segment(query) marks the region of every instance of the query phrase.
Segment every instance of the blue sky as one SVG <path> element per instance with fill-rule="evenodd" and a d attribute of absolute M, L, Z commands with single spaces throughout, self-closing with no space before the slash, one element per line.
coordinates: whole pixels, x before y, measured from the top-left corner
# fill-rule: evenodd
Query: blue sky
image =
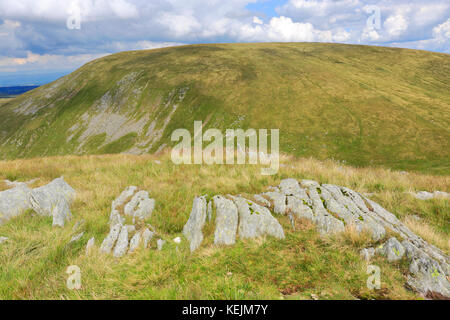
<path fill-rule="evenodd" d="M 0 85 L 41 84 L 68 73 L 89 61 L 111 53 L 127 50 L 145 49 L 184 44 L 216 42 L 313 41 L 390 46 L 450 53 L 450 2 L 433 0 L 377 0 L 209 0 L 66 0 L 0 0 Z"/>

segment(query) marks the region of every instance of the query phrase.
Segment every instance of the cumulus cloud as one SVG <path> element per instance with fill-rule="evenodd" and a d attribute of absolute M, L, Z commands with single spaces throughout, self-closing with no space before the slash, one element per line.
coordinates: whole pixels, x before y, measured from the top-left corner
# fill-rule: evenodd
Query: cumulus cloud
<path fill-rule="evenodd" d="M 254 9 L 259 3 L 267 4 L 266 0 L 124 0 L 0 0 L 0 56 L 3 69 L 9 63 L 18 69 L 36 67 L 51 66 L 52 59 L 64 67 L 63 59 L 67 60 L 67 65 L 76 65 L 89 58 L 119 51 L 151 48 L 190 43 L 252 41 L 309 41 L 355 43 L 379 45 L 391 45 L 449 52 L 449 29 L 450 3 L 438 0 L 282 0 L 271 14 Z M 81 16 L 80 29 L 67 29 L 67 19 L 76 13 Z M 374 27 L 367 23 L 374 11 L 367 8 L 376 6 L 380 14 L 379 24 Z M 18 61 L 24 64 L 14 64 Z"/>

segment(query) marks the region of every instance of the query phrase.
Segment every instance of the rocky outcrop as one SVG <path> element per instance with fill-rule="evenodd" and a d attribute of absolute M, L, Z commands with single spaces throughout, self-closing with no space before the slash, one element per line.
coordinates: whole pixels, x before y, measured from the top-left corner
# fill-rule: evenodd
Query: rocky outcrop
<path fill-rule="evenodd" d="M 374 254 L 382 254 L 391 262 L 399 260 L 406 256 L 410 262 L 410 274 L 408 278 L 408 284 L 413 288 L 424 295 L 437 293 L 450 298 L 450 284 L 448 280 L 450 275 L 449 258 L 440 250 L 416 235 L 411 231 L 391 213 L 372 200 L 357 192 L 348 188 L 329 184 L 320 184 L 316 181 L 308 180 L 297 181 L 293 179 L 286 179 L 280 182 L 279 187 L 271 188 L 271 192 L 255 196 L 255 199 L 262 197 L 268 200 L 270 209 L 280 214 L 292 214 L 297 217 L 311 220 L 322 234 L 331 234 L 343 231 L 348 226 L 353 226 L 357 232 L 367 231 L 375 242 L 385 239 L 387 229 L 396 235 L 377 248 L 368 248 L 361 250 L 361 255 L 365 260 L 370 260 Z M 285 211 L 283 212 L 282 202 L 286 203 Z M 397 239 L 401 239 L 401 244 Z"/>
<path fill-rule="evenodd" d="M 75 190 L 60 177 L 54 180 L 48 184 L 31 190 L 26 183 L 15 183 L 16 187 L 5 191 L 0 192 L 0 224 L 31 209 L 39 215 L 53 217 L 53 226 L 59 226 L 63 227 L 66 221 L 72 217 L 70 210 L 70 204 L 74 201 L 76 194 Z"/>
<path fill-rule="evenodd" d="M 134 186 L 129 186 L 112 202 L 109 225 L 110 225 L 110 231 L 102 243 L 99 251 L 106 254 L 113 254 L 114 257 L 121 257 L 128 253 L 132 253 L 136 251 L 141 244 L 144 248 L 148 247 L 155 232 L 150 231 L 151 226 L 138 228 L 136 225 L 142 226 L 145 220 L 150 218 L 155 206 L 155 200 L 150 198 L 147 191 L 139 191 L 138 187 Z M 132 224 L 125 224 L 127 216 L 132 218 Z"/>
<path fill-rule="evenodd" d="M 189 240 L 190 244 L 190 250 L 193 251 L 197 249 L 200 245 L 203 240 L 203 236 L 202 229 L 205 223 L 206 219 L 206 215 L 207 207 L 206 199 L 203 195 L 203 197 L 198 197 L 194 199 L 191 213 L 189 219 L 185 225 L 183 229 L 183 235 Z"/>
<path fill-rule="evenodd" d="M 193 206 L 189 219 L 183 229 L 183 233 L 190 243 L 190 247 L 191 251 L 197 250 L 203 240 L 203 235 L 202 230 L 206 220 L 207 207 L 211 206 L 211 210 L 215 210 L 215 222 L 214 245 L 231 245 L 235 243 L 238 235 L 240 239 L 254 238 L 268 235 L 278 238 L 284 238 L 284 232 L 281 226 L 268 209 L 252 201 L 239 196 L 233 196 L 229 195 L 226 197 L 219 195 L 215 195 L 207 205 L 205 197 L 199 197 L 194 199 Z"/>

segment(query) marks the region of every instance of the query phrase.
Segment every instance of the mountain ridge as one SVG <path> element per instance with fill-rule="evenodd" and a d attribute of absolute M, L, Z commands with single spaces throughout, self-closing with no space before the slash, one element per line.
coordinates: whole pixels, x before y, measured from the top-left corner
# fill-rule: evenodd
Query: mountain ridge
<path fill-rule="evenodd" d="M 280 151 L 297 156 L 311 156 L 319 159 L 332 158 L 357 166 L 382 166 L 400 170 L 414 170 L 448 175 L 450 168 L 446 160 L 450 157 L 450 117 L 448 110 L 450 103 L 450 55 L 403 49 L 351 45 L 308 43 L 256 43 L 252 44 L 212 44 L 183 46 L 140 51 L 121 52 L 92 61 L 67 76 L 6 102 L 0 109 L 0 158 L 5 159 L 73 154 L 131 153 L 136 154 L 152 153 L 175 144 L 170 141 L 171 132 L 179 127 L 192 131 L 194 120 L 202 120 L 206 128 L 256 128 L 280 128 Z"/>

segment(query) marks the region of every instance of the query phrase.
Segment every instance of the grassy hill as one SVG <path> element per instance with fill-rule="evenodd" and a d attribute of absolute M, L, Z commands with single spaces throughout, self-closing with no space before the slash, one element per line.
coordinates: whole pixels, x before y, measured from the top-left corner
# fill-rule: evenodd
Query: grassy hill
<path fill-rule="evenodd" d="M 363 168 L 356 169 L 330 160 L 323 161 L 282 157 L 279 175 L 262 176 L 258 165 L 201 166 L 173 164 L 168 154 L 139 156 L 124 155 L 70 156 L 8 161 L 0 161 L 0 182 L 4 179 L 26 181 L 39 177 L 32 187 L 45 184 L 62 175 L 68 183 L 77 190 L 77 198 L 71 207 L 73 218 L 64 228 L 52 228 L 52 217 L 24 214 L 0 226 L 0 235 L 10 239 L 0 246 L 0 299 L 311 299 L 314 295 L 321 299 L 416 299 L 420 296 L 404 287 L 409 266 L 405 259 L 392 263 L 377 254 L 371 262 L 382 269 L 381 290 L 369 290 L 366 285 L 367 277 L 366 263 L 359 255 L 359 250 L 371 245 L 371 239 L 363 234 L 358 235 L 350 229 L 338 236 L 322 237 L 309 220 L 296 221 L 294 231 L 287 216 L 276 215 L 285 230 L 286 238 L 281 240 L 270 237 L 253 240 L 239 240 L 233 247 L 213 246 L 214 221 L 204 227 L 205 239 L 200 248 L 191 255 L 187 241 L 180 233 L 188 218 L 194 197 L 204 194 L 241 194 L 245 196 L 266 191 L 269 185 L 277 185 L 283 178 L 312 179 L 322 182 L 348 186 L 360 192 L 374 193 L 371 198 L 395 214 L 413 231 L 448 254 L 450 249 L 449 203 L 447 199 L 417 200 L 408 191 L 437 190 L 449 191 L 450 178 L 412 173 L 404 174 L 383 169 Z M 150 250 L 141 249 L 119 259 L 97 252 L 107 233 L 111 203 L 128 185 L 135 185 L 149 192 L 156 201 L 155 210 L 148 221 L 157 231 Z M 66 286 L 67 277 L 66 270 L 69 265 L 79 266 L 82 274 L 82 290 L 69 290 Z M 86 242 L 95 236 L 95 250 L 90 254 L 85 253 Z M 162 252 L 155 249 L 157 237 L 168 241 Z M 82 231 L 86 232 L 79 241 L 69 244 L 70 238 Z M 172 239 L 178 236 L 184 239 L 177 249 Z M 86 222 L 77 229 L 73 229 L 83 218 Z M 0 184 L 0 191 L 7 187 Z"/>
<path fill-rule="evenodd" d="M 186 128 L 193 132 L 193 120 L 203 120 L 205 128 L 280 128 L 280 147 L 283 152 L 297 156 L 310 156 L 320 159 L 332 158 L 357 166 L 382 166 L 404 170 L 414 170 L 438 174 L 450 174 L 450 55 L 413 50 L 351 45 L 304 43 L 264 43 L 260 44 L 237 44 L 197 45 L 118 53 L 90 62 L 71 74 L 7 102 L 0 107 L 0 158 L 6 159 L 74 154 L 136 153 L 153 153 L 166 145 L 171 146 L 170 137 L 173 129 Z"/>

